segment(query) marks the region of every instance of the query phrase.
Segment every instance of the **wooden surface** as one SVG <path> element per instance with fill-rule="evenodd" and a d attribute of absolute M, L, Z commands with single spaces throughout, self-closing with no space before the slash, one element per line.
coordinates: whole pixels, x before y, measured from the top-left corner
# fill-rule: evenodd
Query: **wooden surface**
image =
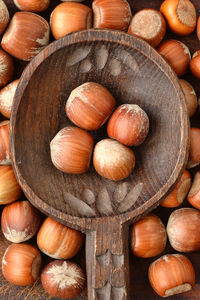
<path fill-rule="evenodd" d="M 131 256 L 130 266 L 131 270 L 131 299 L 160 299 L 160 297 L 157 297 L 150 287 L 148 283 L 147 276 L 147 270 L 150 260 L 133 259 L 132 254 Z M 47 295 L 42 292 L 40 283 L 39 282 L 34 286 L 30 288 L 20 288 L 14 287 L 2 280 L 1 283 L 2 285 L 0 291 L 1 294 L 0 299 L 48 299 Z M 133 12 L 143 8 L 148 7 L 158 8 L 160 5 L 160 1 L 138 1 L 134 1 L 133 6 L 132 4 Z M 199 42 L 197 42 L 195 34 L 191 36 L 179 39 L 186 43 L 190 48 L 194 52 L 199 46 Z M 192 292 L 180 296 L 172 297 L 172 299 L 198 299 L 198 284 Z M 189 75 L 185 77 L 191 82 L 192 82 L 195 88 L 198 93 L 200 92 L 197 79 L 196 80 Z M 25 63 L 17 62 L 16 78 L 20 72 Z M 158 214 L 166 217 L 166 209 L 158 209 Z M 84 264 L 83 260 L 84 250 L 76 259 Z M 197 254 L 192 254 L 191 257 L 193 261 L 199 260 Z M 2 247 L 2 251 L 6 248 L 6 243 L 3 238 Z M 198 1 L 193 1 L 198 9 L 200 9 Z M 198 124 L 197 118 L 193 118 L 193 124 Z M 58 1 L 53 1 L 52 6 L 60 2 Z M 169 248 L 166 253 L 173 251 Z M 85 299 L 84 295 L 78 299 Z M 173 37 L 170 33 L 168 36 Z M 10 9 L 12 6 L 10 4 Z"/>
<path fill-rule="evenodd" d="M 105 296 L 109 299 L 113 297 L 122 300 L 129 299 L 129 273 L 126 244 L 127 236 L 118 233 L 129 232 L 123 229 L 123 224 L 128 221 L 132 222 L 135 218 L 156 206 L 159 201 L 175 183 L 184 169 L 187 161 L 189 138 L 189 121 L 184 96 L 174 73 L 162 57 L 144 41 L 135 37 L 115 31 L 90 30 L 72 34 L 51 44 L 36 57 L 32 60 L 23 73 L 14 100 L 10 128 L 10 137 L 13 166 L 16 175 L 28 199 L 43 212 L 65 224 L 81 230 L 90 236 L 86 245 L 86 260 L 88 284 L 88 300 L 97 299 L 99 294 Z M 50 153 L 50 143 L 52 139 L 60 129 L 71 124 L 66 116 L 65 109 L 66 100 L 73 89 L 82 84 L 91 81 L 95 81 L 108 88 L 116 100 L 118 106 L 125 103 L 136 104 L 143 108 L 149 117 L 150 123 L 150 130 L 147 138 L 141 146 L 133 148 L 136 156 L 136 167 L 130 176 L 121 182 L 114 182 L 99 176 L 91 164 L 88 172 L 80 175 L 67 174 L 56 169 L 51 160 Z M 105 125 L 101 130 L 92 132 L 95 142 L 107 137 Z M 86 72 L 83 66 L 89 61 L 92 65 L 90 70 Z M 105 60 L 103 66 L 99 62 L 103 51 Z M 89 197 L 93 196 L 95 201 L 92 205 L 88 205 Z M 121 196 L 126 186 L 125 194 Z"/>

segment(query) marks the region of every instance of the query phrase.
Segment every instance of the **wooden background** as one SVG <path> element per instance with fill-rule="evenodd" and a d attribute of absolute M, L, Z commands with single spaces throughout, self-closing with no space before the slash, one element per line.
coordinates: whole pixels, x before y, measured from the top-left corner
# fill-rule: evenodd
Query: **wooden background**
<path fill-rule="evenodd" d="M 148 265 L 157 258 L 149 259 L 142 259 L 134 257 L 130 252 L 131 285 L 131 299 L 138 300 L 155 300 L 162 299 L 161 297 L 157 296 L 150 286 L 148 279 Z M 47 295 L 44 291 L 39 280 L 32 286 L 28 287 L 16 287 L 6 281 L 3 276 L 1 270 L 1 265 L 0 267 L 0 300 L 12 299 L 23 300 L 35 300 L 56 299 Z M 193 253 L 185 255 L 192 261 L 195 268 L 196 274 L 196 284 L 193 290 L 190 292 L 169 298 L 173 300 L 179 299 L 184 300 L 188 299 L 193 300 L 200 299 L 200 253 Z M 144 8 L 152 8 L 159 9 L 162 2 L 161 0 L 156 0 L 152 1 L 148 0 L 129 0 L 133 13 Z M 196 33 L 186 37 L 176 37 L 172 34 L 168 32 L 165 38 L 174 38 L 183 41 L 190 49 L 192 54 L 198 49 L 200 49 L 200 41 L 197 40 Z M 166 224 L 169 216 L 173 209 L 158 207 L 154 212 L 161 217 L 162 221 Z M 191 82 L 200 97 L 200 81 L 196 79 L 189 73 L 184 78 Z M 5 250 L 10 243 L 6 240 L 0 232 L 0 257 L 2 257 Z M 82 250 L 74 260 L 85 269 L 85 249 L 83 248 Z M 19 77 L 26 63 L 15 60 L 16 69 L 15 70 L 15 78 Z M 50 13 L 55 6 L 61 2 L 56 0 L 51 0 L 50 8 L 45 12 L 40 15 L 44 16 L 48 21 Z M 11 17 L 16 10 L 12 0 L 4 0 L 8 6 Z M 192 126 L 197 126 L 200 128 L 199 116 L 196 114 L 191 121 Z M 197 14 L 200 15 L 200 0 L 192 0 L 197 9 Z M 176 252 L 168 244 L 163 254 L 174 253 Z M 87 299 L 86 290 L 82 295 L 75 299 L 80 300 Z M 43 255 L 43 261 L 44 265 L 52 260 Z M 85 1 L 84 3 L 91 6 L 91 1 Z M 187 201 L 185 201 L 183 206 L 188 206 Z M 30 241 L 34 244 L 35 240 Z M 191 173 L 194 174 L 194 169 Z"/>

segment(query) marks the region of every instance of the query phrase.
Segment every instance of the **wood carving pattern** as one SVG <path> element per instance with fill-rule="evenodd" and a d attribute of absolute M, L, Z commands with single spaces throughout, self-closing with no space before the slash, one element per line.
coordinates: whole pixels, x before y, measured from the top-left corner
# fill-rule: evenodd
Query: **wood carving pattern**
<path fill-rule="evenodd" d="M 140 183 L 133 187 L 125 182 L 118 185 L 116 190 L 114 192 L 110 197 L 108 190 L 104 187 L 99 190 L 96 197 L 93 192 L 89 188 L 85 188 L 82 193 L 82 200 L 66 192 L 64 195 L 65 199 L 65 203 L 67 203 L 71 208 L 73 212 L 73 215 L 78 216 L 90 217 L 101 216 L 110 216 L 115 213 L 119 214 L 127 211 L 131 209 L 136 202 L 140 195 L 143 189 L 143 183 Z"/>

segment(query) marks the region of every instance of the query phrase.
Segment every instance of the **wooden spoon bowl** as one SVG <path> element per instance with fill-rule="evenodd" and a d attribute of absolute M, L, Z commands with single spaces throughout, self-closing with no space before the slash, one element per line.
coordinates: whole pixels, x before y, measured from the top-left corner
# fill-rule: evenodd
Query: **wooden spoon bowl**
<path fill-rule="evenodd" d="M 89 300 L 105 295 L 114 299 L 125 299 L 129 298 L 128 249 L 128 224 L 157 206 L 159 202 L 174 185 L 184 169 L 186 163 L 188 152 L 189 124 L 184 96 L 176 76 L 162 57 L 146 43 L 140 39 L 121 32 L 106 30 L 90 30 L 71 34 L 51 44 L 32 60 L 23 73 L 15 97 L 11 120 L 11 148 L 14 171 L 27 197 L 35 206 L 46 214 L 69 226 L 76 228 L 86 233 L 86 254 Z M 97 82 L 108 88 L 117 101 L 117 106 L 126 103 L 134 103 L 140 105 L 148 114 L 150 121 L 150 131 L 146 140 L 142 145 L 134 149 L 137 163 L 133 173 L 126 179 L 120 182 L 113 182 L 99 176 L 91 165 L 87 173 L 80 175 L 65 174 L 56 169 L 51 162 L 50 153 L 50 142 L 59 130 L 71 123 L 65 115 L 65 103 L 71 91 L 76 87 L 87 81 Z M 96 141 L 106 137 L 106 125 L 101 130 L 92 133 Z"/>

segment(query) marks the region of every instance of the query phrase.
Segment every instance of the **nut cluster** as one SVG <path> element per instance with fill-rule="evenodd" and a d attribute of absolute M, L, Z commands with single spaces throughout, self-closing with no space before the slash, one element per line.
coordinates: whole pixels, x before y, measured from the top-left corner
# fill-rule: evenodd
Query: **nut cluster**
<path fill-rule="evenodd" d="M 92 82 L 86 82 L 72 91 L 66 103 L 66 114 L 72 123 L 82 128 L 73 127 L 69 126 L 60 130 L 50 143 L 51 157 L 53 164 L 60 170 L 67 173 L 76 174 L 81 174 L 88 171 L 93 148 L 93 139 L 91 135 L 83 129 L 90 130 L 98 130 L 107 120 L 111 114 L 111 116 L 108 122 L 107 131 L 109 137 L 98 142 L 95 146 L 93 156 L 93 165 L 98 174 L 108 179 L 116 181 L 121 180 L 129 176 L 132 172 L 135 166 L 135 156 L 133 150 L 126 146 L 137 146 L 143 143 L 148 133 L 149 127 L 149 119 L 146 113 L 137 104 L 125 104 L 121 105 L 112 113 L 116 105 L 115 99 L 107 89 L 98 83 Z"/>
<path fill-rule="evenodd" d="M 157 50 L 169 64 L 179 78 L 189 71 L 198 81 L 200 77 L 200 49 L 190 49 L 190 44 L 179 41 L 177 36 L 187 36 L 194 32 L 200 41 L 200 19 L 191 0 L 162 0 L 160 11 L 149 8 L 143 9 L 132 15 L 128 0 L 93 0 L 90 8 L 79 0 L 70 1 L 66 0 L 55 7 L 51 14 L 49 23 L 39 14 L 50 7 L 50 0 L 12 0 L 19 11 L 11 16 L 4 0 L 0 0 L 0 34 L 2 34 L 0 56 L 0 112 L 5 118 L 10 119 L 14 95 L 19 82 L 19 76 L 15 67 L 15 61 L 30 61 L 49 44 L 51 32 L 54 39 L 58 39 L 72 32 L 92 28 L 104 28 L 121 30 L 144 40 Z M 26 200 L 22 197 L 22 191 L 15 177 L 11 164 L 9 137 L 9 120 L 0 123 L 0 204 L 5 206 L 2 211 L 1 220 L 2 232 L 6 239 L 13 243 L 6 250 L 2 259 L 2 271 L 5 278 L 13 284 L 23 286 L 33 284 L 41 276 L 42 285 L 49 295 L 60 298 L 73 298 L 79 295 L 85 287 L 86 281 L 84 272 L 77 264 L 69 260 L 79 252 L 84 242 L 84 237 L 82 233 L 63 225 L 48 217 L 41 221 L 44 217 Z M 116 101 L 109 91 L 98 83 L 87 82 L 72 91 L 66 103 L 66 115 L 75 126 L 65 128 L 58 132 L 51 143 L 51 157 L 54 164 L 60 171 L 78 174 L 88 171 L 93 151 L 93 165 L 98 174 L 112 180 L 122 180 L 131 174 L 135 165 L 135 155 L 131 147 L 142 144 L 148 134 L 149 124 L 148 116 L 139 106 L 126 104 L 116 107 Z M 183 254 L 167 254 L 165 249 L 167 237 L 172 248 L 180 252 L 200 251 L 200 170 L 193 169 L 190 174 L 189 170 L 184 170 L 176 185 L 161 202 L 163 213 L 170 214 L 166 226 L 156 214 L 150 214 L 133 224 L 130 229 L 131 250 L 135 256 L 145 259 L 164 254 L 150 264 L 148 274 L 151 286 L 159 296 L 165 297 L 191 290 L 195 283 L 195 270 L 189 259 Z M 190 128 L 189 158 L 186 169 L 191 169 L 200 165 L 200 130 L 196 124 Z M 192 118 L 196 112 L 200 113 L 200 99 L 190 83 L 181 78 L 180 85 L 184 93 L 189 117 Z M 86 131 L 98 130 L 107 122 L 107 137 L 94 145 L 92 134 Z M 40 251 L 52 260 L 41 271 L 42 257 Z M 164 39 L 167 29 L 176 34 L 173 39 Z M 191 207 L 175 209 L 183 204 L 186 198 Z M 36 236 L 35 244 L 28 242 Z"/>

